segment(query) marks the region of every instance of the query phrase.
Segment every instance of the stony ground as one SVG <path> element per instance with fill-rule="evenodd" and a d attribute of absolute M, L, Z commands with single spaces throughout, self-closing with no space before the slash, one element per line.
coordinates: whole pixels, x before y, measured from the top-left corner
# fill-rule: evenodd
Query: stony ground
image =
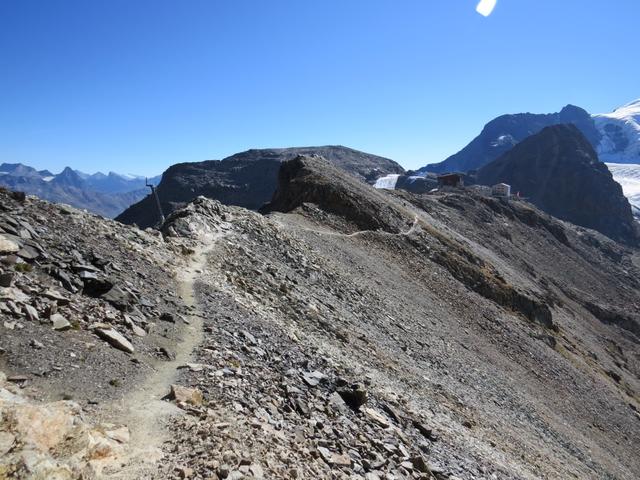
<path fill-rule="evenodd" d="M 52 407 L 43 406 L 42 415 L 51 417 L 52 426 L 76 423 L 79 411 L 87 415 L 87 429 L 117 424 L 129 429 L 126 400 L 142 385 L 173 361 L 187 333 L 186 305 L 177 288 L 177 277 L 188 264 L 179 248 L 167 244 L 157 232 L 143 232 L 66 206 L 55 205 L 0 190 L 0 370 L 6 373 L 8 383 L 17 388 L 22 399 L 51 402 Z M 80 449 L 69 456 L 50 454 L 58 449 L 57 444 L 40 449 L 40 444 L 18 440 L 28 434 L 11 420 L 15 398 L 9 395 L 6 403 L 0 402 L 2 417 L 0 431 L 18 439 L 9 455 L 1 454 L 0 478 L 50 478 L 68 471 L 75 475 L 87 468 L 87 462 L 74 463 Z M 24 452 L 36 452 L 42 463 L 31 462 Z M 166 393 L 167 385 L 162 385 L 162 392 Z M 65 402 L 72 406 L 57 407 Z M 170 373 L 175 376 L 175 364 Z M 58 460 L 65 458 L 60 467 Z"/>
<path fill-rule="evenodd" d="M 80 450 L 67 478 L 78 478 L 79 468 L 110 478 L 186 478 L 209 479 L 273 478 L 452 479 L 636 479 L 640 470 L 637 447 L 640 443 L 639 265 L 637 252 L 617 245 L 598 234 L 561 223 L 524 204 L 509 205 L 460 192 L 426 196 L 374 191 L 313 162 L 304 164 L 281 185 L 271 212 L 265 215 L 200 199 L 170 216 L 160 236 L 31 199 L 21 202 L 4 193 L 3 248 L 3 278 L 12 273 L 11 286 L 3 288 L 2 356 L 11 389 L 29 401 L 70 402 L 77 406 L 87 431 L 97 431 L 111 445 L 98 465 L 89 450 Z M 30 466 L 21 460 L 29 441 L 5 413 L 14 407 L 1 396 L 0 457 L 26 479 Z M 38 242 L 50 258 L 24 258 L 24 240 Z M 50 303 L 73 327 L 56 331 Z M 69 459 L 46 447 L 38 452 L 66 466 Z M 121 333 L 132 353 L 103 332 Z M 19 234 L 22 220 L 34 231 L 29 240 Z M 51 265 L 68 274 L 69 283 L 52 273 Z M 39 319 L 30 318 L 26 305 L 33 306 Z M 93 287 L 108 279 L 111 289 Z M 56 290 L 58 297 L 46 297 L 46 290 Z M 107 435 L 118 430 L 117 441 Z"/>

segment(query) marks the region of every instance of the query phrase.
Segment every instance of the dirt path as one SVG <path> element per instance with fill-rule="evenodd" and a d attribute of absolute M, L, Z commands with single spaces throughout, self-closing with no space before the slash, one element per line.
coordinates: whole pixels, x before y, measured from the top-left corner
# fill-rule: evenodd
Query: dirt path
<path fill-rule="evenodd" d="M 418 215 L 414 215 L 414 220 L 412 225 L 407 231 L 395 233 L 381 231 L 367 230 L 363 230 L 357 231 L 347 234 L 331 230 L 323 229 L 317 229 L 299 226 L 294 229 L 317 234 L 344 238 L 355 237 L 367 234 L 375 233 L 377 234 L 397 236 L 408 236 L 414 233 L 419 227 L 419 219 Z M 283 228 L 291 228 L 276 218 L 275 221 Z"/>
<path fill-rule="evenodd" d="M 181 340 L 176 346 L 175 359 L 171 361 L 158 361 L 152 364 L 155 371 L 137 390 L 129 394 L 112 407 L 111 417 L 128 426 L 131 434 L 127 458 L 119 458 L 117 471 L 104 476 L 111 479 L 130 480 L 157 478 L 157 464 L 162 458 L 161 447 L 169 435 L 164 426 L 169 416 L 182 413 L 175 405 L 162 399 L 169 391 L 170 385 L 175 382 L 179 367 L 189 362 L 194 351 L 203 339 L 203 323 L 201 315 L 197 308 L 193 308 L 186 318 L 189 323 L 184 330 Z M 218 236 L 211 238 L 195 251 L 186 267 L 179 274 L 177 281 L 180 296 L 187 307 L 196 307 L 195 290 L 195 283 L 205 267 L 208 253 L 215 245 Z"/>

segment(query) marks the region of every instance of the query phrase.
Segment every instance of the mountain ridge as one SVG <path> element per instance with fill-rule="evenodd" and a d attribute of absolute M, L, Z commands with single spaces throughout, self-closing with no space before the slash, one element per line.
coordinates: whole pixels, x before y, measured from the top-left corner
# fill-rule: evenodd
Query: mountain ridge
<path fill-rule="evenodd" d="M 539 132 L 545 127 L 557 124 L 571 123 L 576 125 L 595 148 L 601 139 L 601 133 L 596 129 L 594 120 L 584 109 L 571 105 L 566 105 L 560 112 L 551 114 L 539 114 L 525 113 L 501 115 L 486 124 L 479 135 L 460 151 L 441 162 L 427 165 L 417 171 L 421 173 L 434 172 L 434 173 L 465 172 L 478 169 L 494 160 L 528 137 Z"/>
<path fill-rule="evenodd" d="M 347 171 L 363 182 L 369 181 L 373 182 L 379 176 L 389 173 L 403 173 L 404 169 L 393 160 L 342 146 L 322 146 L 318 147 L 297 147 L 278 149 L 252 149 L 232 155 L 222 160 L 210 160 L 202 162 L 190 162 L 175 164 L 165 171 L 157 190 L 165 216 L 200 195 L 219 200 L 223 203 L 257 210 L 270 200 L 277 186 L 277 179 L 281 163 L 302 154 L 322 155 L 339 168 Z M 155 200 L 149 196 L 130 207 L 116 218 L 120 222 L 147 227 L 155 225 L 160 221 Z"/>
<path fill-rule="evenodd" d="M 637 245 L 640 238 L 640 230 L 633 217 L 631 207 L 619 184 L 615 182 L 606 165 L 601 162 L 590 143 L 575 125 L 555 125 L 545 128 L 540 132 L 527 138 L 499 158 L 481 168 L 478 172 L 477 179 L 480 184 L 491 185 L 502 182 L 511 185 L 512 191 L 520 193 L 532 203 L 550 214 L 578 225 L 594 229 L 616 240 Z"/>
<path fill-rule="evenodd" d="M 636 354 L 640 338 L 640 250 L 614 242 L 601 234 L 554 219 L 526 202 L 504 202 L 475 194 L 441 191 L 428 195 L 378 190 L 319 157 L 300 156 L 282 164 L 273 201 L 265 214 L 199 197 L 169 215 L 160 232 L 144 230 L 0 189 L 0 265 L 2 322 L 0 392 L 6 414 L 0 418 L 1 446 L 11 445 L 0 466 L 49 479 L 51 467 L 84 472 L 103 463 L 113 475 L 125 478 L 242 478 L 246 472 L 259 478 L 410 478 L 428 480 L 554 478 L 602 478 L 628 480 L 640 466 L 634 447 L 640 442 L 640 360 Z M 104 463 L 92 462 L 86 433 L 96 431 Z M 24 441 L 42 433 L 52 442 L 42 448 Z M 59 410 L 73 408 L 83 418 L 73 421 Z M 20 421 L 37 415 L 57 420 L 49 423 Z M 26 407 L 20 393 L 27 391 L 33 400 Z M 26 462 L 35 451 L 44 462 Z"/>
<path fill-rule="evenodd" d="M 47 200 L 60 203 L 66 203 L 77 208 L 84 208 L 92 212 L 109 218 L 113 218 L 129 206 L 147 195 L 148 190 L 145 186 L 145 179 L 140 177 L 130 177 L 111 172 L 107 176 L 101 173 L 87 174 L 66 166 L 59 174 L 54 174 L 47 170 L 39 171 L 32 167 L 19 163 L 1 163 L 0 168 L 0 186 L 23 191 L 28 194 L 35 195 Z M 159 177 L 154 177 L 149 180 L 152 184 L 159 182 Z"/>

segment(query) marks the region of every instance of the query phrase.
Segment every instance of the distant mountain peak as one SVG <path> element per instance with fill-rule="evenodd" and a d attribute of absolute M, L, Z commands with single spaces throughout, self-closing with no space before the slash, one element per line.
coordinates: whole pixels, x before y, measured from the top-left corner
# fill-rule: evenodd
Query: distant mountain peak
<path fill-rule="evenodd" d="M 569 104 L 562 108 L 562 109 L 559 114 L 575 113 L 582 114 L 587 114 L 588 116 L 588 112 L 584 109 L 578 106 L 571 104 Z"/>
<path fill-rule="evenodd" d="M 522 141 L 532 135 L 539 133 L 543 128 L 560 124 L 573 124 L 578 128 L 594 147 L 598 145 L 602 137 L 589 113 L 581 107 L 568 104 L 559 113 L 543 114 L 522 113 L 501 115 L 485 125 L 480 134 L 459 152 L 451 156 L 442 162 L 425 166 L 418 171 L 422 173 L 429 172 L 442 173 L 456 171 L 465 172 L 478 169 L 496 159 Z"/>
<path fill-rule="evenodd" d="M 114 217 L 127 207 L 147 195 L 148 191 L 145 187 L 144 177 L 138 177 L 131 175 L 123 175 L 113 172 L 106 175 L 100 172 L 90 175 L 67 166 L 59 174 L 55 175 L 48 170 L 37 170 L 31 167 L 18 163 L 2 163 L 0 167 L 0 186 L 38 196 L 49 201 L 67 203 L 78 208 L 83 208 L 108 217 Z M 159 181 L 160 177 L 155 177 L 148 180 L 156 185 Z"/>
<path fill-rule="evenodd" d="M 614 110 L 614 112 L 626 112 L 624 113 L 634 112 L 632 113 L 640 112 L 640 99 L 637 99 L 625 105 Z"/>
<path fill-rule="evenodd" d="M 571 124 L 550 126 L 524 140 L 499 158 L 485 166 L 477 173 L 480 184 L 491 185 L 502 182 L 511 185 L 512 191 L 520 193 L 539 208 L 559 218 L 581 226 L 597 230 L 615 240 L 634 245 L 638 244 L 639 232 L 629 203 L 623 194 L 622 188 L 614 180 L 606 165 L 600 162 L 594 149 L 577 127 Z"/>
<path fill-rule="evenodd" d="M 593 116 L 596 125 L 602 135 L 602 140 L 597 148 L 598 153 L 601 160 L 608 163 L 640 163 L 640 98 L 616 109 L 612 113 L 598 114 Z"/>

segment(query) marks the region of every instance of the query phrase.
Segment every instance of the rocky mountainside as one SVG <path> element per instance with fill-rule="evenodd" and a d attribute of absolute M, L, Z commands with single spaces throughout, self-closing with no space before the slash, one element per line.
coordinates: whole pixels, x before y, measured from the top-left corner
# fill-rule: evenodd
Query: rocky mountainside
<path fill-rule="evenodd" d="M 418 171 L 423 173 L 428 172 L 444 173 L 449 172 L 465 172 L 478 169 L 501 156 L 526 138 L 539 132 L 546 127 L 558 124 L 572 124 L 579 128 L 595 149 L 600 143 L 603 134 L 596 128 L 594 121 L 586 111 L 576 106 L 568 105 L 558 113 L 548 114 L 537 114 L 525 113 L 500 116 L 487 124 L 483 129 L 479 136 L 459 152 L 451 156 L 442 162 L 428 165 Z"/>
<path fill-rule="evenodd" d="M 211 161 L 178 164 L 171 167 L 164 173 L 158 191 L 163 211 L 166 215 L 200 195 L 220 201 L 225 204 L 240 206 L 254 210 L 259 208 L 271 199 L 277 185 L 277 176 L 281 163 L 300 155 L 319 155 L 329 160 L 332 164 L 364 181 L 373 181 L 380 176 L 389 173 L 404 173 L 403 168 L 392 160 L 340 146 L 252 150 L 237 154 L 220 161 Z M 126 224 L 136 224 L 143 228 L 158 224 L 159 218 L 155 200 L 150 196 L 125 210 L 117 219 Z"/>
<path fill-rule="evenodd" d="M 556 217 L 585 227 L 594 229 L 616 240 L 636 244 L 640 236 L 630 206 L 619 184 L 615 182 L 606 165 L 600 162 L 592 146 L 574 125 L 559 125 L 546 128 L 541 132 L 528 138 L 498 159 L 479 170 L 477 179 L 480 184 L 491 185 L 502 182 L 511 185 L 513 194 L 517 192 L 541 209 Z"/>
<path fill-rule="evenodd" d="M 640 441 L 640 251 L 619 244 L 598 233 L 555 220 L 525 202 L 504 203 L 469 193 L 423 195 L 375 189 L 319 158 L 300 157 L 282 165 L 273 201 L 260 213 L 201 197 L 169 215 L 160 235 L 0 190 L 0 371 L 0 474 L 0 478 L 36 478 L 201 479 L 284 478 L 440 480 L 566 478 L 632 480 L 640 469 L 636 448 Z"/>
<path fill-rule="evenodd" d="M 100 173 L 88 175 L 68 167 L 58 174 L 53 174 L 47 170 L 39 171 L 31 167 L 20 164 L 12 164 L 2 163 L 0 167 L 0 186 L 27 193 L 53 202 L 68 204 L 77 208 L 82 208 L 109 218 L 113 218 L 129 206 L 147 196 L 148 190 L 145 186 L 145 179 L 141 177 L 125 176 L 111 172 L 107 175 Z M 149 181 L 157 185 L 160 179 L 156 177 Z"/>
<path fill-rule="evenodd" d="M 616 163 L 628 163 L 635 164 L 640 163 L 640 100 L 637 100 L 617 109 L 612 113 L 595 115 L 593 116 L 596 126 L 602 135 L 602 139 L 597 148 L 600 159 L 605 162 Z"/>

